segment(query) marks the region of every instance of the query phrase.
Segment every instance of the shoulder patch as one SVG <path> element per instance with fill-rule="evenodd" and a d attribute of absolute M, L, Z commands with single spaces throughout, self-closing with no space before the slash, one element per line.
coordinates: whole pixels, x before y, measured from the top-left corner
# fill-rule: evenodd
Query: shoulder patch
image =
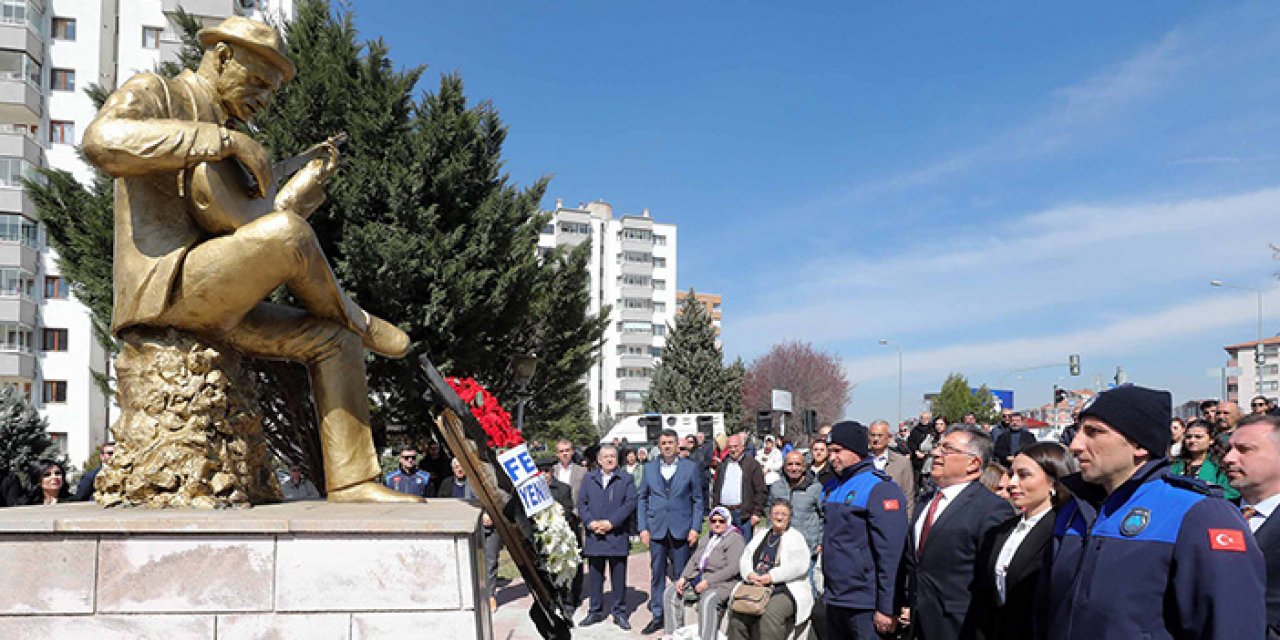
<path fill-rule="evenodd" d="M 1244 553 L 1247 549 L 1243 531 L 1234 529 L 1216 529 L 1210 528 L 1208 532 L 1211 550 L 1222 551 L 1227 551 Z"/>
<path fill-rule="evenodd" d="M 1126 537 L 1133 537 L 1139 534 L 1146 528 L 1150 521 L 1150 512 L 1147 508 L 1135 507 L 1128 512 L 1121 522 L 1119 528 L 1122 535 Z"/>
<path fill-rule="evenodd" d="M 886 511 L 896 511 L 900 510 L 900 502 L 896 499 L 889 499 L 882 502 L 882 508 Z"/>

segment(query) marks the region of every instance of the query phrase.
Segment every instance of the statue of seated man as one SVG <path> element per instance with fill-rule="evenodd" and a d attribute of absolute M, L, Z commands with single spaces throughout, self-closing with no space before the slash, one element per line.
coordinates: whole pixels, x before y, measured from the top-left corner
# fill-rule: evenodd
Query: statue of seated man
<path fill-rule="evenodd" d="M 409 336 L 393 325 L 365 312 L 343 293 L 306 218 L 323 202 L 323 186 L 336 169 L 337 147 L 329 145 L 276 192 L 269 157 L 257 142 L 234 128 L 265 108 L 278 88 L 297 73 L 276 30 L 260 22 L 234 17 L 198 33 L 205 52 L 199 68 L 168 80 L 152 73 L 137 74 L 112 94 L 84 134 L 83 149 L 88 160 L 115 178 L 114 299 L 112 330 L 118 337 L 131 328 L 171 328 L 218 341 L 252 357 L 297 361 L 307 365 L 318 411 L 328 500 L 336 502 L 419 501 L 414 497 L 387 489 L 379 482 L 380 470 L 370 431 L 364 349 L 395 359 L 408 354 Z M 212 203 L 228 210 L 219 218 L 211 217 L 207 171 L 234 166 L 233 159 L 255 178 L 257 193 L 240 192 L 244 202 Z M 282 284 L 301 302 L 301 309 L 264 302 L 265 297 Z"/>

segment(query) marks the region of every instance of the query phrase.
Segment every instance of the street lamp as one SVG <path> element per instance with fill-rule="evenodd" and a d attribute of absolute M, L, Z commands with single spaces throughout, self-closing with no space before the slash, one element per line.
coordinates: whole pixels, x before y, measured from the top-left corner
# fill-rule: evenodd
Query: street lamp
<path fill-rule="evenodd" d="M 1263 294 L 1267 289 L 1248 287 L 1230 284 L 1219 280 L 1212 280 L 1209 284 L 1215 287 L 1229 288 L 1254 292 L 1257 297 L 1257 323 L 1258 339 L 1255 358 L 1256 368 L 1255 382 L 1257 392 L 1262 393 L 1263 362 Z"/>
<path fill-rule="evenodd" d="M 903 352 L 900 344 L 885 339 L 881 339 L 877 342 L 882 346 L 893 346 L 897 348 L 898 356 L 898 391 L 897 414 L 897 428 L 900 428 L 903 423 L 902 409 L 903 395 Z"/>
<path fill-rule="evenodd" d="M 517 404 L 517 412 L 516 429 L 523 434 L 524 407 L 530 397 L 527 391 L 536 369 L 538 359 L 536 355 L 527 353 L 517 353 L 512 356 L 510 362 L 516 388 Z"/>

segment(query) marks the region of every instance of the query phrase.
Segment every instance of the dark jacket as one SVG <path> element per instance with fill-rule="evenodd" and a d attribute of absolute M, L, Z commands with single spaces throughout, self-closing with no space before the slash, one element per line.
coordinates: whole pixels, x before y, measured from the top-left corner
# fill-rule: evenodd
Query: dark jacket
<path fill-rule="evenodd" d="M 1280 640 L 1280 510 L 1273 512 L 1273 517 L 1268 517 L 1254 534 L 1258 545 L 1264 557 L 1266 572 L 1266 591 L 1265 596 L 1268 630 L 1267 640 Z"/>
<path fill-rule="evenodd" d="M 1077 473 L 1062 480 L 1074 495 L 1073 501 L 1064 506 L 1055 523 L 1055 555 L 1046 581 L 1041 585 L 1043 609 L 1036 623 L 1049 640 L 1174 639 L 1229 640 L 1266 637 L 1265 570 L 1264 558 L 1238 509 L 1218 496 L 1216 490 L 1198 480 L 1168 475 L 1169 463 L 1163 458 L 1148 462 L 1109 497 L 1100 486 L 1085 483 Z"/>
<path fill-rule="evenodd" d="M 763 516 L 768 494 L 768 488 L 765 483 L 763 470 L 760 464 L 750 455 L 744 454 L 739 462 L 742 473 L 742 501 L 740 509 L 745 513 Z M 726 467 L 732 462 L 727 456 L 720 464 L 717 470 L 711 494 L 712 502 L 709 506 L 713 508 L 723 504 L 721 498 Z"/>
<path fill-rule="evenodd" d="M 1054 523 L 1058 511 L 1051 508 L 1027 534 L 1018 547 L 1006 571 L 1006 601 L 1001 605 L 996 580 L 996 565 L 1002 550 L 1015 528 L 1022 520 L 1022 515 L 1016 515 L 992 530 L 984 541 L 979 553 L 978 567 L 980 572 L 974 598 L 980 621 L 981 637 L 985 640 L 1028 640 L 1034 637 L 1034 616 L 1041 570 L 1051 558 Z"/>
<path fill-rule="evenodd" d="M 661 458 L 646 462 L 637 497 L 637 531 L 648 531 L 653 539 L 661 540 L 669 536 L 678 539 L 686 539 L 690 531 L 701 532 L 704 509 L 700 467 L 694 461 L 676 457 L 676 471 L 668 482 L 661 474 Z"/>
<path fill-rule="evenodd" d="M 635 513 L 637 502 L 637 494 L 632 476 L 619 469 L 615 470 L 607 486 L 603 485 L 603 473 L 598 468 L 586 473 L 579 492 L 577 506 L 578 514 L 585 527 L 595 520 L 608 520 L 613 527 L 608 533 L 598 534 L 586 529 L 583 556 L 627 556 L 629 551 L 628 526 Z"/>
<path fill-rule="evenodd" d="M 102 469 L 101 465 L 85 473 L 78 483 L 75 498 L 76 501 L 91 501 L 94 499 L 95 491 L 94 483 L 98 474 Z"/>
<path fill-rule="evenodd" d="M 435 496 L 439 498 L 452 498 L 456 497 L 454 493 L 456 481 L 451 472 L 439 485 L 436 491 Z M 467 500 L 475 500 L 476 496 L 469 481 L 464 480 L 462 488 L 463 494 L 460 499 Z"/>
<path fill-rule="evenodd" d="M 825 590 L 823 600 L 828 605 L 860 610 L 874 609 L 888 615 L 894 615 L 894 592 L 900 563 L 908 533 L 907 500 L 901 489 L 884 473 L 876 470 L 870 458 L 846 470 L 844 475 L 828 483 L 822 490 L 826 520 L 822 538 L 822 559 Z"/>
<path fill-rule="evenodd" d="M 1008 458 L 1016 455 L 1037 442 L 1036 436 L 1025 428 L 1016 430 L 1009 430 L 999 436 L 994 445 L 994 454 L 996 461 L 1005 466 L 1009 464 Z"/>
<path fill-rule="evenodd" d="M 927 516 L 932 494 L 922 497 L 918 503 L 902 565 L 905 603 L 912 608 L 911 618 L 916 638 L 923 640 L 952 640 L 974 638 L 978 628 L 978 613 L 973 606 L 972 597 L 977 579 L 978 552 L 987 535 L 996 527 L 1014 514 L 1012 506 L 974 480 L 964 488 L 935 520 L 923 549 L 918 554 L 914 523 Z"/>

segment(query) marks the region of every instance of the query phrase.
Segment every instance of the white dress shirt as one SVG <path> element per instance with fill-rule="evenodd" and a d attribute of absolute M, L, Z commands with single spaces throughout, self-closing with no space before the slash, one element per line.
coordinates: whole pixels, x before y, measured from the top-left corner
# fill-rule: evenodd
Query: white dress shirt
<path fill-rule="evenodd" d="M 674 475 L 677 469 L 679 458 L 680 457 L 673 457 L 672 461 L 668 464 L 665 459 L 660 459 L 660 472 L 665 481 L 669 481 Z"/>
<path fill-rule="evenodd" d="M 1006 578 L 1008 569 L 1018 549 L 1029 533 L 1051 509 L 1047 505 L 1042 511 L 1035 515 L 1023 517 L 1014 528 L 1009 537 L 1001 548 L 995 567 L 995 577 L 1000 603 L 1003 604 L 1006 600 Z"/>
<path fill-rule="evenodd" d="M 947 506 L 967 487 L 974 481 L 971 481 L 946 487 L 938 492 L 941 497 L 933 519 L 934 526 L 942 515 Z M 930 507 L 930 501 L 916 506 L 923 509 L 921 517 L 916 521 L 914 530 L 917 552 L 919 548 L 919 542 L 924 524 L 928 516 L 928 512 Z"/>
<path fill-rule="evenodd" d="M 571 485 L 572 469 L 573 464 L 572 462 L 568 465 L 564 465 L 558 462 L 555 467 L 555 477 L 561 482 L 567 485 Z"/>
<path fill-rule="evenodd" d="M 888 451 L 887 449 L 879 455 L 873 458 L 873 464 L 878 471 L 884 471 L 888 462 Z"/>
<path fill-rule="evenodd" d="M 1245 506 L 1252 506 L 1257 512 L 1248 522 L 1251 531 L 1255 533 L 1280 504 L 1280 493 L 1269 497 L 1261 501 L 1255 505 L 1242 505 Z"/>
<path fill-rule="evenodd" d="M 724 479 L 721 487 L 720 504 L 736 507 L 742 503 L 742 472 L 740 464 L 727 456 L 722 462 L 721 469 L 724 474 Z"/>

